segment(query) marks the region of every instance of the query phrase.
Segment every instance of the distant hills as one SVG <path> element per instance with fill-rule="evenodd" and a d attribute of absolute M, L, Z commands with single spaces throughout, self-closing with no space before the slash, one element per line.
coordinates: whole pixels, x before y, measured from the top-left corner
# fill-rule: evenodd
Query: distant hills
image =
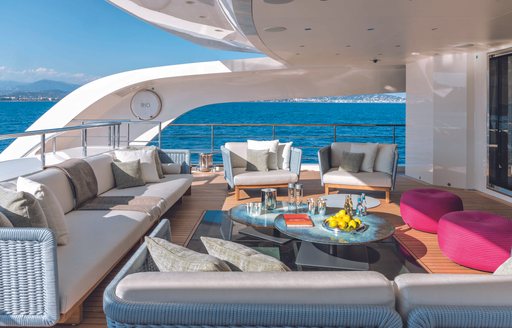
<path fill-rule="evenodd" d="M 313 97 L 311 98 L 295 98 L 280 100 L 270 100 L 267 102 L 299 102 L 303 103 L 307 102 L 312 103 L 406 103 L 405 94 L 401 96 L 394 94 L 369 94 L 365 95 L 339 96 Z"/>
<path fill-rule="evenodd" d="M 43 100 L 58 101 L 74 90 L 81 86 L 80 85 L 67 83 L 66 82 L 51 80 L 40 80 L 32 83 L 26 83 L 14 81 L 0 81 L 0 101 L 45 101 Z"/>

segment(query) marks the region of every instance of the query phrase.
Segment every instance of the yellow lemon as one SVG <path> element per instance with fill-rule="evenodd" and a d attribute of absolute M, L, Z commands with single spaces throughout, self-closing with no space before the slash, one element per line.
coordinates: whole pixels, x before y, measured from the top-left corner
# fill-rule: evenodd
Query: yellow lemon
<path fill-rule="evenodd" d="M 343 209 L 338 212 L 341 216 L 345 216 L 346 214 L 346 210 Z"/>
<path fill-rule="evenodd" d="M 347 222 L 343 221 L 342 221 L 338 224 L 338 228 L 343 229 L 343 230 L 347 228 Z"/>
<path fill-rule="evenodd" d="M 351 219 L 350 218 L 348 215 L 346 215 L 343 217 L 343 221 L 348 223 L 348 221 L 349 223 Z"/>
<path fill-rule="evenodd" d="M 362 222 L 361 221 L 359 218 L 356 218 L 353 220 L 357 222 L 358 226 L 361 225 Z"/>
<path fill-rule="evenodd" d="M 349 222 L 348 223 L 348 227 L 352 228 L 350 229 L 355 229 L 357 228 L 357 224 L 356 221 L 352 220 Z"/>
<path fill-rule="evenodd" d="M 330 228 L 336 228 L 338 225 L 339 224 L 335 221 L 329 221 L 328 223 Z"/>

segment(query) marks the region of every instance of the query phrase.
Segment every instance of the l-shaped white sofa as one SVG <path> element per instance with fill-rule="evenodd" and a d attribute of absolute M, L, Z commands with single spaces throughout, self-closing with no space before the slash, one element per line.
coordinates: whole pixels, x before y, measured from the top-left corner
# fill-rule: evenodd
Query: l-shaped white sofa
<path fill-rule="evenodd" d="M 146 212 L 119 210 L 73 210 L 74 204 L 73 192 L 66 176 L 60 169 L 50 168 L 27 176 L 29 179 L 48 186 L 55 194 L 64 210 L 69 232 L 69 242 L 62 246 L 57 246 L 53 233 L 48 229 L 36 228 L 0 228 L 0 325 L 33 326 L 52 325 L 58 323 L 79 323 L 81 319 L 82 304 L 85 299 L 112 269 L 164 214 L 190 190 L 193 179 L 187 168 L 190 163 L 190 153 L 186 151 L 177 151 L 167 150 L 166 153 L 178 163 L 182 163 L 186 171 L 181 174 L 167 175 L 157 183 L 123 189 L 116 189 L 111 166 L 113 159 L 112 155 L 106 154 L 85 158 L 92 168 L 98 183 L 98 196 L 154 196 L 162 198 L 157 206 Z"/>

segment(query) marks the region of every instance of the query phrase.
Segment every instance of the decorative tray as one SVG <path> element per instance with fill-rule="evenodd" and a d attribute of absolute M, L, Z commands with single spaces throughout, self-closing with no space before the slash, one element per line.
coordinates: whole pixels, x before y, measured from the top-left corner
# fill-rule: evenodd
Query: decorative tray
<path fill-rule="evenodd" d="M 368 229 L 368 225 L 364 223 L 361 223 L 358 228 L 354 229 L 349 231 L 341 229 L 336 227 L 334 228 L 330 227 L 327 221 L 325 220 L 323 221 L 322 222 L 322 226 L 329 231 L 331 231 L 337 233 L 361 233 L 367 230 Z"/>

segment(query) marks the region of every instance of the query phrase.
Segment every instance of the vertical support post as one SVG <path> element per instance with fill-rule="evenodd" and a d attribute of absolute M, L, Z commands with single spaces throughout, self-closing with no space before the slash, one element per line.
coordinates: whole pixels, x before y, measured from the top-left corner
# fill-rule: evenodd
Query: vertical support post
<path fill-rule="evenodd" d="M 56 152 L 57 143 L 56 145 L 57 137 L 55 134 L 54 137 L 52 139 L 52 151 L 54 155 Z"/>
<path fill-rule="evenodd" d="M 276 125 L 272 125 L 272 140 L 275 140 L 276 139 L 275 126 Z"/>
<path fill-rule="evenodd" d="M 116 127 L 117 129 L 117 147 L 115 148 L 119 148 L 120 147 L 121 135 L 121 123 L 118 123 Z"/>
<path fill-rule="evenodd" d="M 214 139 L 215 137 L 214 126 L 212 123 L 211 128 L 211 140 L 210 144 L 211 152 L 212 154 L 214 151 Z"/>
<path fill-rule="evenodd" d="M 393 125 L 392 134 L 392 140 L 393 142 L 391 143 L 395 144 L 396 142 L 396 127 L 397 126 Z"/>
<path fill-rule="evenodd" d="M 333 142 L 337 142 L 337 127 L 335 124 L 333 127 L 334 136 L 333 134 Z"/>
<path fill-rule="evenodd" d="M 40 153 L 40 157 L 42 169 L 44 169 L 46 164 L 45 153 L 45 133 L 41 134 L 41 138 Z"/>
<path fill-rule="evenodd" d="M 130 122 L 128 122 L 127 125 L 127 147 L 129 147 L 130 143 Z"/>
<path fill-rule="evenodd" d="M 83 129 L 82 132 L 81 137 L 82 151 L 82 155 L 83 157 L 87 157 L 87 129 Z"/>
<path fill-rule="evenodd" d="M 112 126 L 109 126 L 108 129 L 109 130 L 108 137 L 108 146 L 112 146 Z"/>
<path fill-rule="evenodd" d="M 161 136 L 162 128 L 162 124 L 160 121 L 158 124 L 158 148 L 162 149 L 161 148 Z"/>

